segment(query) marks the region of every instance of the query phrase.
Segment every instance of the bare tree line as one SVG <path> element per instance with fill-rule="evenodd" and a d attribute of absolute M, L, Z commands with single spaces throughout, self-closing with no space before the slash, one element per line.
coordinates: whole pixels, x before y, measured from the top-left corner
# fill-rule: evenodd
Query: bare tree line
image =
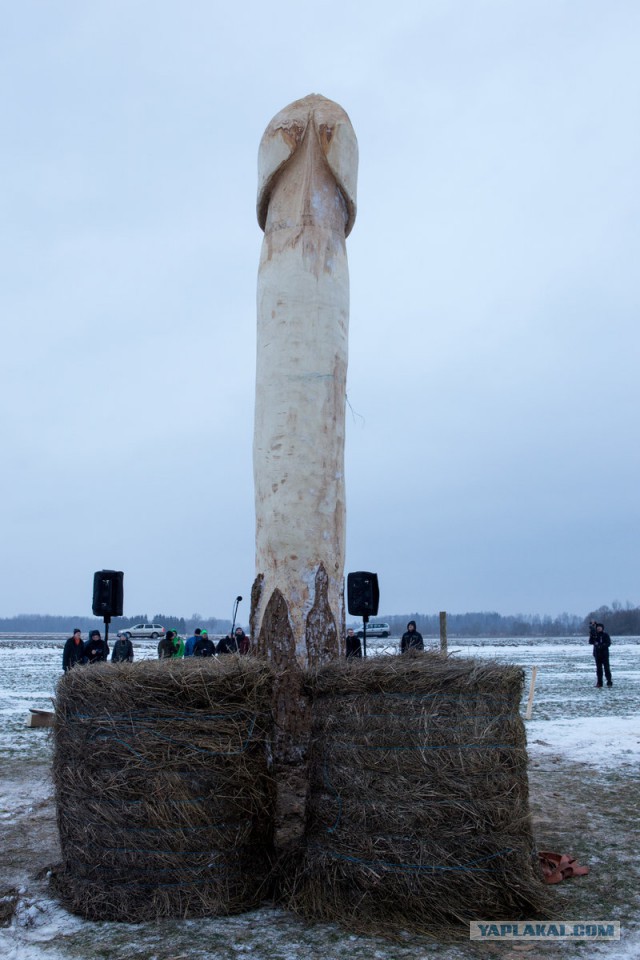
<path fill-rule="evenodd" d="M 640 636 L 640 607 L 614 601 L 611 606 L 603 605 L 583 616 L 565 613 L 555 616 L 532 614 L 502 615 L 496 612 L 448 613 L 447 623 L 449 636 L 484 637 L 528 637 L 577 636 L 588 633 L 588 622 L 593 619 L 603 623 L 610 634 L 621 636 Z M 20 614 L 14 617 L 0 618 L 0 632 L 21 633 L 65 633 L 78 626 L 84 631 L 102 627 L 102 621 L 93 617 L 71 615 L 65 616 L 34 614 Z M 110 634 L 142 622 L 159 623 L 184 635 L 192 633 L 198 626 L 214 634 L 225 634 L 231 629 L 231 620 L 212 617 L 205 617 L 195 614 L 187 618 L 158 613 L 149 618 L 146 614 L 112 619 Z M 419 631 L 425 636 L 439 636 L 439 613 L 414 613 L 381 615 L 375 619 L 388 622 L 392 636 L 401 636 L 409 620 L 415 620 Z"/>

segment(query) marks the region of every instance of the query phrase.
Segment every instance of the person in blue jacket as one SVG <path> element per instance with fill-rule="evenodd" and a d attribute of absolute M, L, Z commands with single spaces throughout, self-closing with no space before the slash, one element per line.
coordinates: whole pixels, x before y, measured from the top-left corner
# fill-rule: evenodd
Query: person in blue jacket
<path fill-rule="evenodd" d="M 184 657 L 194 656 L 194 649 L 196 644 L 200 638 L 202 632 L 200 628 L 194 630 L 194 635 L 189 637 L 185 642 Z"/>

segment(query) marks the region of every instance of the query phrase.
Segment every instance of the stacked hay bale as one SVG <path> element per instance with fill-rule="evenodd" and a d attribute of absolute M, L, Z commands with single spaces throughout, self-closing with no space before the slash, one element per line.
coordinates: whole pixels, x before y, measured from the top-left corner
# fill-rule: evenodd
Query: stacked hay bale
<path fill-rule="evenodd" d="M 73 669 L 60 680 L 56 697 L 54 776 L 63 865 L 56 878 L 64 905 L 88 918 L 137 921 L 165 916 L 220 915 L 247 909 L 259 903 L 270 866 L 275 792 L 270 770 L 273 673 L 267 665 L 249 658 L 227 657 L 219 661 L 197 658 L 182 661 L 142 662 L 135 664 L 101 664 Z"/>
<path fill-rule="evenodd" d="M 294 877 L 288 880 L 289 906 L 309 919 L 336 920 L 355 930 L 390 934 L 404 929 L 442 937 L 468 935 L 469 920 L 535 917 L 546 902 L 546 893 L 534 854 L 528 803 L 526 740 L 519 710 L 523 679 L 521 668 L 469 660 L 452 660 L 434 653 L 326 665 L 310 681 L 313 705 L 309 815 L 305 850 Z"/>

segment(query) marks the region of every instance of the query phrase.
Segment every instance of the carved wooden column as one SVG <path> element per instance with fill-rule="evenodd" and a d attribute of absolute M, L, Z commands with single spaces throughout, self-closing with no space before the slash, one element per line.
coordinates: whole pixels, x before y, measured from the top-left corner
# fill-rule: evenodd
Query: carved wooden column
<path fill-rule="evenodd" d="M 259 651 L 284 670 L 276 705 L 279 727 L 278 762 L 299 768 L 305 761 L 308 713 L 301 687 L 302 668 L 317 665 L 340 655 L 343 636 L 345 524 L 344 444 L 349 302 L 349 283 L 345 240 L 354 223 L 357 167 L 357 141 L 347 114 L 336 103 L 313 94 L 286 107 L 268 125 L 259 148 L 258 220 L 264 232 L 257 293 L 257 363 L 254 456 L 256 523 L 256 578 L 252 592 L 251 631 Z M 298 805 L 304 815 L 304 801 L 298 796 Z"/>

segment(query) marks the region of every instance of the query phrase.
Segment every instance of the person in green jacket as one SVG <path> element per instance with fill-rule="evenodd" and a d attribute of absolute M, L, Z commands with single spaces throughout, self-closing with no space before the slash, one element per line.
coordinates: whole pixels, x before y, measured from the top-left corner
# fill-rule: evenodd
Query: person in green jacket
<path fill-rule="evenodd" d="M 174 651 L 173 658 L 184 658 L 185 652 L 185 641 L 183 637 L 176 633 L 174 640 Z"/>

